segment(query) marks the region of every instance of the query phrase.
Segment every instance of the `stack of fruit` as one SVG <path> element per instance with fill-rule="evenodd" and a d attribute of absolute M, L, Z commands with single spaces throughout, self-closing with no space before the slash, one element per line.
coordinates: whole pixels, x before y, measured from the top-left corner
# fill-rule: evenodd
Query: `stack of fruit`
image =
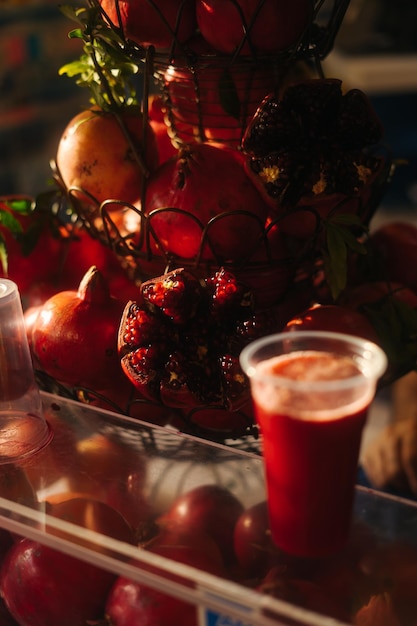
<path fill-rule="evenodd" d="M 240 588 L 241 594 L 256 592 L 309 612 L 310 620 L 306 623 L 351 624 L 357 626 L 408 626 L 415 623 L 417 604 L 415 589 L 417 573 L 417 548 L 413 542 L 381 532 L 359 516 L 354 518 L 349 540 L 344 549 L 331 556 L 308 559 L 287 554 L 272 542 L 266 500 L 246 506 L 231 488 L 213 482 L 203 482 L 177 493 L 173 490 L 171 500 L 160 510 L 154 509 L 146 491 L 141 457 L 119 442 L 106 439 L 102 434 L 78 441 L 76 461 L 80 462 L 80 475 L 98 478 L 99 492 L 49 494 L 46 500 L 40 499 L 21 468 L 7 469 L 0 485 L 3 497 L 15 498 L 17 492 L 26 507 L 45 509 L 50 517 L 125 544 L 129 549 L 131 568 L 137 565 L 141 578 L 101 568 L 99 559 L 90 562 L 63 551 L 50 540 L 55 537 L 68 538 L 58 525 L 45 522 L 50 542 L 45 545 L 34 537 L 21 537 L 6 529 L 0 529 L 0 614 L 2 626 L 54 625 L 73 626 L 123 626 L 135 624 L 158 626 L 198 626 L 202 608 L 190 601 L 182 590 L 190 578 L 179 579 L 178 570 L 156 568 L 154 555 L 195 568 L 193 575 L 198 582 L 204 572 L 216 577 L 220 583 Z M 120 486 L 130 484 L 135 479 L 134 518 L 119 506 L 130 492 L 117 499 Z M 100 548 L 96 542 L 90 546 L 87 533 L 81 547 L 115 558 L 106 541 Z M 268 623 L 282 624 L 282 613 L 274 615 L 269 605 Z M 166 592 L 172 579 L 178 584 L 178 597 Z M 222 616 L 216 623 L 243 624 L 235 618 Z M 164 579 L 165 585 L 157 585 L 148 574 Z M 123 475 L 130 468 L 129 480 Z"/>
<path fill-rule="evenodd" d="M 92 106 L 71 119 L 59 142 L 54 167 L 56 188 L 35 202 L 32 218 L 47 204 L 50 216 L 77 237 L 87 237 L 96 253 L 77 280 L 63 286 L 71 292 L 43 305 L 29 334 L 37 367 L 58 383 L 77 390 L 77 397 L 106 399 L 121 410 L 164 423 L 173 420 L 180 428 L 220 437 L 249 433 L 254 429 L 246 380 L 238 365 L 239 352 L 246 343 L 263 334 L 280 330 L 315 302 L 327 307 L 325 327 L 343 331 L 371 324 L 392 361 L 391 378 L 414 367 L 415 303 L 402 304 L 387 282 L 380 297 L 389 298 L 384 310 L 378 298 L 351 296 L 351 291 L 366 280 L 383 280 L 384 268 L 375 261 L 377 251 L 367 230 L 392 171 L 392 163 L 380 147 L 383 131 L 366 95 L 357 89 L 346 90 L 338 78 L 323 78 L 319 63 L 330 49 L 347 6 L 347 0 L 334 0 L 327 23 L 322 22 L 323 1 L 299 0 L 291 4 L 276 0 L 188 0 L 167 2 L 151 0 L 88 0 L 86 7 L 64 9 L 79 27 L 70 34 L 83 42 L 82 58 L 60 69 L 91 90 Z M 105 262 L 101 267 L 101 249 L 119 262 L 116 286 Z M 17 201 L 6 204 L 5 217 L 22 204 Z M 82 368 L 77 357 L 82 341 L 85 348 Z M 116 310 L 111 319 L 104 319 L 103 302 L 107 313 Z M 11 224 L 18 239 L 22 233 Z M 110 306 L 112 296 L 121 302 Z M 55 268 L 51 257 L 47 269 Z"/>

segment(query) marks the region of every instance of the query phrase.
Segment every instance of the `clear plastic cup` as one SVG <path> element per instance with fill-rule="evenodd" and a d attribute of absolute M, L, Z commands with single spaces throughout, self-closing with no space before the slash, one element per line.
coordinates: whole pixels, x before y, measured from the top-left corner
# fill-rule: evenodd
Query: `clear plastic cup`
<path fill-rule="evenodd" d="M 378 380 L 387 368 L 387 357 L 380 347 L 362 338 L 337 333 L 314 331 L 297 331 L 268 336 L 253 342 L 242 351 L 240 359 L 243 369 L 250 379 L 255 415 L 261 431 L 267 488 L 271 532 L 274 542 L 288 553 L 304 557 L 319 557 L 336 552 L 344 546 L 349 534 L 362 432 L 366 421 L 368 408 L 374 397 Z"/>
<path fill-rule="evenodd" d="M 20 296 L 17 285 L 9 279 L 0 278 L 0 463 L 8 463 L 17 461 L 43 448 L 51 439 L 52 433 L 47 422 L 44 417 L 39 389 L 36 383 L 31 356 L 26 333 L 24 318 Z"/>

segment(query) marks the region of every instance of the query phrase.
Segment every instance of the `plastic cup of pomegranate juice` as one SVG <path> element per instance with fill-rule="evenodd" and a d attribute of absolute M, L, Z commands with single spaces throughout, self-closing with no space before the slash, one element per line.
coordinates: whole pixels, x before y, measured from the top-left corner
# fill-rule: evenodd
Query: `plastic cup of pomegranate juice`
<path fill-rule="evenodd" d="M 374 397 L 377 383 L 387 367 L 387 356 L 377 345 L 359 337 L 323 331 L 296 331 L 271 335 L 252 342 L 242 352 L 240 358 L 241 366 L 250 379 L 251 391 L 256 418 L 261 432 L 271 533 L 275 543 L 286 552 L 300 557 L 320 557 L 336 552 L 344 547 L 349 534 L 362 432 L 366 421 L 368 408 Z"/>

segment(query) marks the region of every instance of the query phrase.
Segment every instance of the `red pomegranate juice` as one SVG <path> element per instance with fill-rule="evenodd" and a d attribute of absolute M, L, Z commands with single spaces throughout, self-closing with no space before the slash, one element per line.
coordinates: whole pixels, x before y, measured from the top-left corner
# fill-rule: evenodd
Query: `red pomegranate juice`
<path fill-rule="evenodd" d="M 343 547 L 349 532 L 362 430 L 366 420 L 367 409 L 374 395 L 374 388 L 351 358 L 319 351 L 303 351 L 273 358 L 258 364 L 260 376 L 252 382 L 252 394 L 257 418 L 263 437 L 263 454 L 265 463 L 271 530 L 275 543 L 289 553 L 306 557 L 317 557 L 332 553 Z M 343 381 L 332 389 L 326 388 L 326 383 L 338 380 Z"/>

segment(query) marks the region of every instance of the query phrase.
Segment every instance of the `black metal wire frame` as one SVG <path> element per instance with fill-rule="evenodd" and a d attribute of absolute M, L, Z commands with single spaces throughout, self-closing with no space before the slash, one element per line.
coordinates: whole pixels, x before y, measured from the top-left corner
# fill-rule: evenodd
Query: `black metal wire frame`
<path fill-rule="evenodd" d="M 143 280 L 178 267 L 187 267 L 203 274 L 211 272 L 220 266 L 224 266 L 232 271 L 253 270 L 260 273 L 274 270 L 278 281 L 281 273 L 298 267 L 316 256 L 317 238 L 321 230 L 322 218 L 314 205 L 293 208 L 291 212 L 300 216 L 301 222 L 307 211 L 315 224 L 313 233 L 303 247 L 297 247 L 296 254 L 277 259 L 269 244 L 268 231 L 288 217 L 289 212 L 277 213 L 275 220 L 265 226 L 258 216 L 243 210 L 222 213 L 215 216 L 206 224 L 202 224 L 197 217 L 181 209 L 173 207 L 160 207 L 147 214 L 142 208 L 116 199 L 108 199 L 100 204 L 95 198 L 80 188 L 64 189 L 58 168 L 53 164 L 55 177 L 79 219 L 92 236 L 114 251 L 123 263 L 131 268 L 135 278 Z M 258 232 L 258 246 L 236 262 L 230 262 L 217 256 L 210 246 L 211 230 L 229 217 L 243 217 L 250 221 L 253 232 Z M 163 212 L 181 214 L 190 219 L 200 228 L 201 234 L 197 256 L 191 259 L 180 257 L 165 248 L 152 224 L 153 220 Z M 371 194 L 365 205 L 357 198 L 358 215 L 365 226 L 370 222 L 384 195 L 392 177 L 395 166 L 388 151 L 382 145 L 375 153 L 380 159 L 380 169 L 372 185 Z M 134 231 L 126 231 L 115 218 L 121 214 L 134 216 L 137 226 Z M 350 200 L 341 198 L 338 204 L 334 207 L 333 212 L 343 212 L 344 203 Z M 259 259 L 260 253 L 263 258 L 262 262 L 252 260 L 256 255 Z M 204 250 L 212 250 L 209 256 L 203 254 Z"/>
<path fill-rule="evenodd" d="M 310 14 L 305 28 L 297 40 L 277 55 L 281 62 L 309 57 L 323 60 L 331 50 L 351 0 L 310 0 Z M 179 6 L 174 27 L 173 29 L 156 0 L 146 0 L 158 16 L 172 39 L 169 50 L 165 50 L 156 55 L 156 59 L 170 63 L 180 54 L 187 56 L 192 65 L 199 58 L 204 61 L 212 55 L 197 55 L 187 46 L 187 42 L 182 42 L 178 36 L 187 0 L 182 0 Z M 250 51 L 249 56 L 252 62 L 257 60 L 264 61 L 266 56 L 259 56 L 251 39 L 251 32 L 266 0 L 259 0 L 250 22 L 247 22 L 238 0 L 228 0 L 234 5 L 242 23 L 242 39 L 232 55 L 221 55 L 226 61 L 230 63 L 243 58 L 241 52 L 245 45 Z M 120 9 L 118 0 L 115 1 L 117 17 L 117 23 L 113 23 L 100 5 L 99 0 L 89 0 L 89 5 L 98 7 L 110 28 L 116 29 L 118 33 L 125 37 Z M 146 48 L 126 39 L 126 44 L 134 57 L 145 60 L 147 52 Z"/>

